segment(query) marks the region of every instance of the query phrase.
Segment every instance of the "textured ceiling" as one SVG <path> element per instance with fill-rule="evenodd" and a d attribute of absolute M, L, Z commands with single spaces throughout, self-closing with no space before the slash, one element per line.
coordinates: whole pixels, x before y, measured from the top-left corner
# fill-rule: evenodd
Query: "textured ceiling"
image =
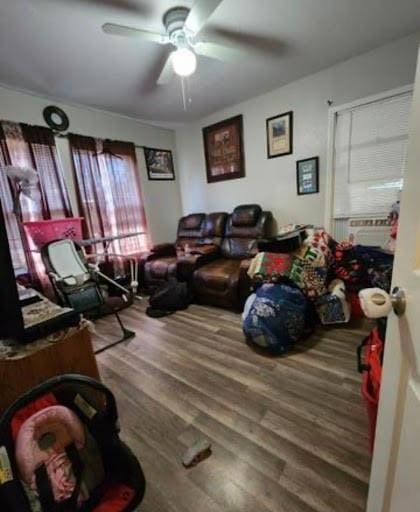
<path fill-rule="evenodd" d="M 115 112 L 154 122 L 182 122 L 200 118 L 219 109 L 257 95 L 413 32 L 420 28 L 420 0 L 224 0 L 213 14 L 201 35 L 205 39 L 226 44 L 235 41 L 246 47 L 248 58 L 228 64 L 200 57 L 196 74 L 187 81 L 191 102 L 187 112 L 183 111 L 180 81 L 175 78 L 170 84 L 162 86 L 154 85 L 168 51 L 163 46 L 102 34 L 102 23 L 110 22 L 163 32 L 162 15 L 169 8 L 179 5 L 192 6 L 192 0 L 3 0 L 0 4 L 0 82 L 7 85 L 62 100 Z"/>

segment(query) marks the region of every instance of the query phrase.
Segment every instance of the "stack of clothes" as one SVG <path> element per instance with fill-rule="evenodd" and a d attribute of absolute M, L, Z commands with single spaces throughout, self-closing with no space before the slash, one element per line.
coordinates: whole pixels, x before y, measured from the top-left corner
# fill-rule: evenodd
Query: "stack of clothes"
<path fill-rule="evenodd" d="M 243 330 L 248 340 L 278 353 L 286 352 L 303 336 L 305 332 L 313 323 L 313 317 L 314 305 L 320 297 L 324 297 L 329 293 L 328 286 L 330 271 L 334 258 L 334 250 L 336 243 L 325 230 L 306 230 L 307 234 L 297 249 L 289 253 L 260 252 L 254 259 L 247 273 L 256 285 L 256 292 L 248 298 L 243 315 Z M 323 304 L 323 310 L 330 309 Z"/>
<path fill-rule="evenodd" d="M 348 242 L 343 242 L 336 245 L 334 257 L 334 263 L 333 267 L 334 273 L 337 277 L 345 282 L 348 290 L 357 292 L 364 288 L 371 287 L 377 287 L 389 291 L 391 286 L 393 263 L 394 255 L 377 247 L 357 245 L 354 246 Z"/>
<path fill-rule="evenodd" d="M 346 296 L 348 291 L 356 293 L 362 288 L 371 287 L 378 287 L 388 290 L 391 282 L 393 257 L 378 248 L 363 246 L 354 246 L 348 243 L 339 244 L 323 229 L 305 229 L 306 236 L 302 237 L 299 248 L 289 252 L 259 252 L 250 265 L 248 273 L 255 285 L 256 292 L 248 298 L 243 315 L 243 330 L 248 340 L 278 353 L 286 352 L 298 341 L 313 324 L 316 317 L 325 325 L 348 322 L 350 318 L 351 308 Z"/>

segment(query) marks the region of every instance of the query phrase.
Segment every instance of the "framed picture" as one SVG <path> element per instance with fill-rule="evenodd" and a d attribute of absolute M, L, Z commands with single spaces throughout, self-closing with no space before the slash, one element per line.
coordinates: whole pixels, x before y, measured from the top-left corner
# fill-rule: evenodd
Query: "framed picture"
<path fill-rule="evenodd" d="M 313 157 L 306 159 L 300 160 L 296 162 L 297 168 L 297 191 L 298 195 L 314 194 L 319 192 L 319 157 Z"/>
<path fill-rule="evenodd" d="M 243 144 L 243 121 L 242 114 L 210 126 L 203 128 L 203 134 L 206 164 L 207 180 L 208 183 L 245 177 L 245 168 Z"/>
<path fill-rule="evenodd" d="M 267 154 L 268 158 L 273 158 L 281 156 L 289 155 L 293 153 L 293 112 L 291 111 L 266 119 L 267 143 Z"/>
<path fill-rule="evenodd" d="M 153 148 L 146 148 L 145 146 L 144 151 L 148 175 L 149 180 L 175 180 L 174 166 L 173 163 L 172 152 L 168 150 Z"/>

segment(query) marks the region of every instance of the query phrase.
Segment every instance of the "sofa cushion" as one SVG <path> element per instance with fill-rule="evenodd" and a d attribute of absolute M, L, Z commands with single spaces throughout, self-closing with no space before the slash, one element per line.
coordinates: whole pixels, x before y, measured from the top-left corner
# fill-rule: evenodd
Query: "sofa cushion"
<path fill-rule="evenodd" d="M 229 216 L 226 225 L 225 236 L 222 243 L 222 255 L 229 258 L 246 258 L 253 257 L 258 252 L 257 245 L 258 240 L 267 237 L 270 233 L 272 216 L 271 212 L 264 212 L 256 205 L 252 207 L 246 205 L 235 208 L 234 213 Z M 248 209 L 253 212 L 258 211 L 260 212 L 254 225 L 234 225 L 234 221 L 235 215 L 238 210 L 242 210 L 246 212 Z"/>
<path fill-rule="evenodd" d="M 205 215 L 200 213 L 198 214 L 191 214 L 183 218 L 181 222 L 182 222 L 184 230 L 185 229 L 199 229 L 203 221 L 204 216 Z"/>
<path fill-rule="evenodd" d="M 211 244 L 220 245 L 225 232 L 226 221 L 228 216 L 226 212 L 215 212 L 207 214 L 204 226 L 203 235 L 199 243 L 206 244 Z"/>
<path fill-rule="evenodd" d="M 223 243 L 223 254 L 231 258 L 240 259 L 252 257 L 257 253 L 257 242 L 255 239 L 241 238 L 226 238 Z"/>
<path fill-rule="evenodd" d="M 238 281 L 241 262 L 240 260 L 220 258 L 208 264 L 207 264 L 195 271 L 194 277 L 196 286 L 206 288 L 222 291 L 230 287 L 236 287 Z"/>
<path fill-rule="evenodd" d="M 146 270 L 149 274 L 152 279 L 165 279 L 170 276 L 176 276 L 176 268 L 177 260 L 176 255 L 172 257 L 164 257 L 154 260 L 150 261 L 146 263 Z"/>
<path fill-rule="evenodd" d="M 202 236 L 206 215 L 203 213 L 197 213 L 195 214 L 191 214 L 181 218 L 178 225 L 177 238 L 176 245 L 183 245 L 192 243 L 196 243 Z"/>
<path fill-rule="evenodd" d="M 246 226 L 251 227 L 255 226 L 262 212 L 261 206 L 254 204 L 249 205 L 241 205 L 235 208 L 232 215 L 232 222 L 233 226 L 242 227 Z"/>

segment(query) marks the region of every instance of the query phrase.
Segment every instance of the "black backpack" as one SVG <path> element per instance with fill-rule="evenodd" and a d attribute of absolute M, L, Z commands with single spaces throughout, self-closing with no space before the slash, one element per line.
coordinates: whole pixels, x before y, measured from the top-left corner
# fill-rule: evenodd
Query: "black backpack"
<path fill-rule="evenodd" d="M 186 309 L 192 301 L 193 297 L 191 292 L 186 282 L 180 282 L 174 278 L 170 278 L 168 281 L 153 291 L 149 299 L 149 307 L 146 312 L 150 317 L 159 317 L 171 314 L 178 310 Z"/>

